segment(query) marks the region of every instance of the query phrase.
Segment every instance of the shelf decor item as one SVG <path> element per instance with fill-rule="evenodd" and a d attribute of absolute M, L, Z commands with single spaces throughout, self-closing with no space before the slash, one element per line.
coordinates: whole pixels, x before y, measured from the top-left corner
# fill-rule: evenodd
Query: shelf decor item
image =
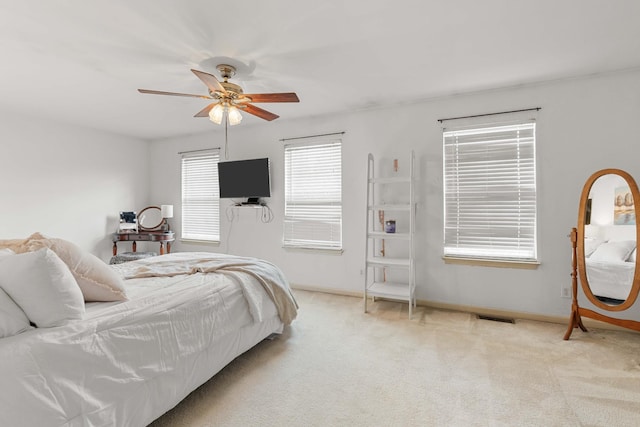
<path fill-rule="evenodd" d="M 389 220 L 385 221 L 385 232 L 388 233 L 395 233 L 396 231 L 396 221 L 394 220 Z"/>

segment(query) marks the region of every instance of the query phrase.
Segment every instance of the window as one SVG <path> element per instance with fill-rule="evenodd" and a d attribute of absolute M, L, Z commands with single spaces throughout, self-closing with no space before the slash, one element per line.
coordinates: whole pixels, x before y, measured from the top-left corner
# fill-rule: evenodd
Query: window
<path fill-rule="evenodd" d="M 218 167 L 219 157 L 219 149 L 185 153 L 182 157 L 182 238 L 188 240 L 211 241 L 216 242 L 220 241 Z"/>
<path fill-rule="evenodd" d="M 443 131 L 444 159 L 444 257 L 462 257 L 485 260 L 530 262 L 537 261 L 536 226 L 536 176 L 535 153 L 535 122 L 528 121 L 515 124 L 477 126 L 471 129 L 447 130 Z"/>
<path fill-rule="evenodd" d="M 285 161 L 285 196 L 284 247 L 342 250 L 341 226 L 342 222 L 341 171 L 341 139 L 331 139 L 312 143 L 302 143 L 286 145 L 284 149 Z"/>

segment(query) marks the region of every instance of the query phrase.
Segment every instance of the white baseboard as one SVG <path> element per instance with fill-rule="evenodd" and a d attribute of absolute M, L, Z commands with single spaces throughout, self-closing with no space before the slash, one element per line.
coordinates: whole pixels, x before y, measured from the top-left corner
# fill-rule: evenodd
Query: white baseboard
<path fill-rule="evenodd" d="M 416 300 L 418 306 L 428 307 L 445 310 L 465 312 L 494 317 L 539 321 L 559 324 L 568 325 L 569 319 L 569 312 L 566 316 L 554 316 L 523 312 L 501 310 L 489 308 L 456 304 L 443 303 L 426 300 Z M 314 286 L 295 284 L 291 284 L 292 289 L 322 293 L 360 298 L 363 298 L 363 293 L 358 291 L 348 291 L 336 289 Z M 591 327 L 593 328 L 626 331 L 631 331 L 631 330 L 614 325 L 587 318 L 583 318 L 583 323 L 587 328 Z"/>

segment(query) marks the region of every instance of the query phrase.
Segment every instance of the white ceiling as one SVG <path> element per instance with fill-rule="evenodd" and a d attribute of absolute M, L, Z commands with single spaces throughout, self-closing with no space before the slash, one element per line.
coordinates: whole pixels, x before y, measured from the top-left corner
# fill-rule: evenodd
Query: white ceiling
<path fill-rule="evenodd" d="M 1 109 L 59 121 L 149 139 L 211 131 L 217 126 L 205 119 L 191 117 L 207 104 L 205 100 L 139 94 L 137 88 L 204 94 L 207 88 L 189 71 L 191 67 L 216 74 L 215 64 L 230 63 L 239 69 L 234 80 L 248 93 L 296 91 L 302 101 L 298 104 L 260 104 L 261 107 L 280 115 L 282 120 L 421 100 L 440 96 L 640 67 L 640 0 L 321 0 L 238 0 L 230 3 L 207 0 L 114 0 L 98 2 L 83 0 L 17 0 L 0 2 Z M 246 114 L 241 126 L 267 123 Z"/>

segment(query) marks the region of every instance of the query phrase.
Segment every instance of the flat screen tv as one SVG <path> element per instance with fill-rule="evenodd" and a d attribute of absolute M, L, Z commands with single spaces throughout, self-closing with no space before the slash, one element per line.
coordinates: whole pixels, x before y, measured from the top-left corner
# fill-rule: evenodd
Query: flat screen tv
<path fill-rule="evenodd" d="M 261 197 L 270 197 L 270 183 L 269 158 L 259 158 L 246 160 L 219 162 L 218 165 L 219 193 L 220 198 L 249 198 L 255 200 Z"/>

